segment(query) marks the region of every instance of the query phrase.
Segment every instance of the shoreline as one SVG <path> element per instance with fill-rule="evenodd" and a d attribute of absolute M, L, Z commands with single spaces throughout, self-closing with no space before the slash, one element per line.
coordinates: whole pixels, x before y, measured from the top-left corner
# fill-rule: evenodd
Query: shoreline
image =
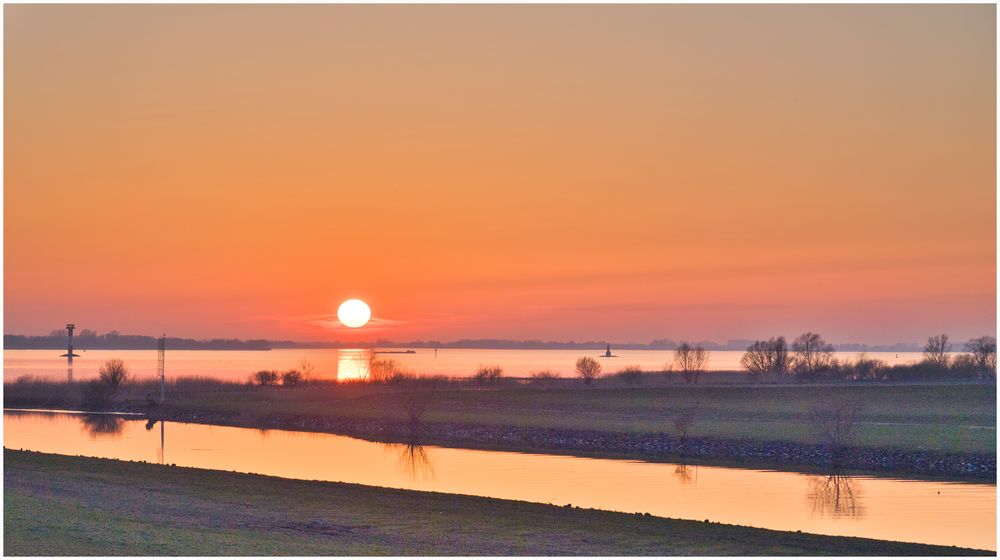
<path fill-rule="evenodd" d="M 990 550 L 767 529 L 730 524 L 434 492 L 392 489 L 343 483 L 297 480 L 250 474 L 4 449 L 5 544 L 11 554 L 102 555 L 199 555 L 262 554 L 335 555 L 536 555 L 747 556 L 802 555 L 947 556 L 996 555 Z M 247 504 L 246 508 L 232 508 L 234 499 Z M 82 506 L 90 515 L 77 515 Z"/>
<path fill-rule="evenodd" d="M 690 437 L 683 441 L 674 436 L 661 433 L 628 433 L 557 428 L 538 428 L 433 422 L 422 423 L 415 433 L 406 422 L 323 416 L 275 414 L 262 419 L 247 419 L 243 414 L 196 410 L 163 410 L 151 412 L 133 407 L 120 407 L 116 412 L 142 415 L 145 419 L 268 430 L 272 429 L 336 434 L 376 441 L 408 443 L 416 440 L 424 444 L 451 447 L 519 452 L 534 452 L 635 459 L 664 462 L 802 471 L 819 470 L 854 471 L 879 475 L 901 475 L 959 482 L 996 483 L 996 455 L 987 453 L 952 453 L 884 448 L 846 447 L 835 454 L 822 445 L 775 441 Z M 29 408 L 4 407 L 5 411 L 29 411 Z M 63 412 L 88 413 L 78 409 Z"/>

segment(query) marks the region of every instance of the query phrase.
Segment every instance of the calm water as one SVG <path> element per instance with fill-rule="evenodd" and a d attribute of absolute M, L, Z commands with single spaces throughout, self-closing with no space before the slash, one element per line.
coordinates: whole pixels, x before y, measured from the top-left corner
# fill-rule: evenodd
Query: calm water
<path fill-rule="evenodd" d="M 279 349 L 268 351 L 168 351 L 166 357 L 167 376 L 187 376 L 192 375 L 244 380 L 253 372 L 263 369 L 285 370 L 297 367 L 301 359 L 308 359 L 316 368 L 316 376 L 323 378 L 355 378 L 366 376 L 365 352 L 360 350 L 315 349 Z M 436 356 L 433 349 L 416 349 L 416 354 L 385 354 L 380 356 L 397 360 L 403 367 L 419 374 L 461 377 L 471 376 L 480 365 L 501 365 L 506 376 L 527 377 L 533 372 L 546 369 L 565 376 L 573 376 L 575 360 L 586 355 L 596 356 L 599 351 L 571 350 L 517 350 L 439 349 Z M 156 351 L 126 350 L 122 351 L 102 350 L 80 351 L 81 357 L 75 358 L 70 369 L 58 350 L 4 350 L 4 379 L 9 382 L 25 375 L 54 379 L 85 379 L 94 377 L 98 368 L 108 358 L 122 358 L 134 374 L 141 376 L 153 376 L 156 372 Z M 605 371 L 616 371 L 628 365 L 638 365 L 648 371 L 659 371 L 674 357 L 671 350 L 615 350 L 619 357 L 600 360 Z M 711 354 L 710 369 L 725 370 L 740 370 L 739 361 L 744 352 L 736 351 L 716 351 Z M 866 355 L 894 364 L 918 361 L 922 356 L 917 352 L 903 353 L 873 352 Z M 857 353 L 837 353 L 838 358 L 856 359 Z"/>
<path fill-rule="evenodd" d="M 122 416 L 4 411 L 4 445 L 8 448 L 128 460 L 139 460 L 213 469 L 265 474 L 289 478 L 346 482 L 377 486 L 473 495 L 628 512 L 647 512 L 656 516 L 725 522 L 773 529 L 996 549 L 996 485 L 918 481 L 856 476 L 852 477 L 563 456 L 376 443 L 344 436 L 274 430 L 270 431 L 179 423 L 150 423 Z"/>

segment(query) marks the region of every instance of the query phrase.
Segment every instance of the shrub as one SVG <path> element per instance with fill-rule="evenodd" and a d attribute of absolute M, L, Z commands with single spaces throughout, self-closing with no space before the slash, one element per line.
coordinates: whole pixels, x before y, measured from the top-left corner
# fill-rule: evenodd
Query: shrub
<path fill-rule="evenodd" d="M 130 379 L 130 373 L 123 360 L 119 359 L 112 359 L 107 361 L 98 371 L 99 380 L 108 386 L 117 389 L 123 387 Z"/>
<path fill-rule="evenodd" d="M 840 377 L 851 380 L 868 381 L 879 381 L 887 379 L 888 365 L 883 360 L 867 358 L 864 353 L 860 353 L 855 362 L 845 361 L 837 364 Z"/>
<path fill-rule="evenodd" d="M 385 383 L 397 381 L 401 379 L 405 376 L 400 365 L 397 361 L 386 358 L 378 358 L 376 353 L 372 350 L 368 350 L 367 357 L 368 381 L 374 383 Z"/>
<path fill-rule="evenodd" d="M 530 373 L 530 380 L 532 384 L 547 385 L 554 384 L 560 376 L 551 370 L 542 370 Z"/>
<path fill-rule="evenodd" d="M 302 374 L 298 370 L 289 370 L 281 374 L 281 382 L 283 386 L 288 387 L 294 387 L 300 384 L 302 380 Z"/>
<path fill-rule="evenodd" d="M 275 370 L 260 370 L 252 375 L 252 381 L 260 386 L 276 386 L 280 375 Z"/>
<path fill-rule="evenodd" d="M 640 384 L 643 379 L 643 371 L 639 365 L 630 365 L 622 369 L 622 370 L 615 374 L 615 377 L 625 384 L 634 385 Z"/>
<path fill-rule="evenodd" d="M 498 366 L 480 366 L 474 377 L 480 384 L 491 383 L 497 383 L 501 377 L 503 371 L 501 367 L 497 365 Z"/>
<path fill-rule="evenodd" d="M 130 376 L 128 369 L 121 359 L 113 359 L 105 362 L 98 372 L 98 379 L 91 381 L 84 385 L 82 389 L 84 406 L 89 409 L 96 410 L 104 409 L 112 404 L 119 391 L 128 383 Z"/>
<path fill-rule="evenodd" d="M 589 384 L 599 376 L 601 371 L 601 365 L 594 358 L 588 357 L 582 357 L 576 361 L 576 372 L 581 377 L 585 384 Z"/>

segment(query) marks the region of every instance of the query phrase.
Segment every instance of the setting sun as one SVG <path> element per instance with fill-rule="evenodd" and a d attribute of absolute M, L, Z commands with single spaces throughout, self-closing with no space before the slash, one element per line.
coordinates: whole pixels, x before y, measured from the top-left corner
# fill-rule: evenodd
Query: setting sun
<path fill-rule="evenodd" d="M 370 308 L 364 301 L 357 299 L 350 299 L 345 301 L 339 306 L 337 314 L 340 322 L 344 325 L 351 328 L 358 328 L 367 324 L 371 317 L 371 312 Z"/>

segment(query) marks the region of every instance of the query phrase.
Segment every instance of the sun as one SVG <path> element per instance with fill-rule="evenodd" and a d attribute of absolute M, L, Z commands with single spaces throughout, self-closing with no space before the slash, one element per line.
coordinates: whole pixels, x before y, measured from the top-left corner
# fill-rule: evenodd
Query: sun
<path fill-rule="evenodd" d="M 337 312 L 338 320 L 344 325 L 351 328 L 358 328 L 363 326 L 368 323 L 371 317 L 371 311 L 369 306 L 363 301 L 359 299 L 350 299 L 343 302 L 339 307 Z"/>

